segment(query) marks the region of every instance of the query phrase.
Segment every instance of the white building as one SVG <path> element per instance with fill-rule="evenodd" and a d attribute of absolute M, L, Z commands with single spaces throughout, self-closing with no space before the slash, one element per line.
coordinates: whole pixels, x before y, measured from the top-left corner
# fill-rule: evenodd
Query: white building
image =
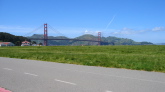
<path fill-rule="evenodd" d="M 26 41 L 23 41 L 21 45 L 22 46 L 30 46 L 30 42 Z"/>

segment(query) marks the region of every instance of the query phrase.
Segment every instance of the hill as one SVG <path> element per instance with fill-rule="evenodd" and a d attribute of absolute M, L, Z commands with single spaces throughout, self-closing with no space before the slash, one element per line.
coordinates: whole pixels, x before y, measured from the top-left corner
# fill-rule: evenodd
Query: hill
<path fill-rule="evenodd" d="M 16 46 L 20 46 L 22 41 L 26 41 L 24 40 L 31 41 L 27 38 L 22 36 L 16 36 L 9 33 L 1 32 L 0 33 L 0 42 L 11 42 L 15 44 Z"/>
<path fill-rule="evenodd" d="M 101 45 L 153 45 L 153 43 L 149 42 L 136 42 L 131 39 L 123 38 L 119 38 L 111 36 L 107 37 L 101 37 Z M 44 34 L 33 34 L 33 35 L 29 37 L 17 36 L 10 34 L 11 33 L 0 32 L 0 42 L 11 42 L 15 44 L 16 46 L 20 46 L 22 41 L 26 41 L 24 40 L 30 41 L 30 38 L 44 38 L 43 35 Z M 48 43 L 49 46 L 60 45 L 98 45 L 98 42 L 81 41 L 65 40 L 49 40 Z M 97 41 L 99 37 L 87 34 L 85 35 L 84 35 L 74 38 L 75 39 L 91 40 L 93 40 Z M 68 37 L 62 36 L 53 37 L 55 36 L 50 36 L 47 38 L 54 39 L 69 39 Z M 34 43 L 34 41 L 39 44 L 39 43 L 43 43 L 43 40 L 32 40 Z"/>
<path fill-rule="evenodd" d="M 108 37 L 101 37 L 101 45 L 153 45 L 153 43 L 149 42 L 136 42 L 131 39 L 123 38 L 118 38 L 116 37 L 110 36 Z M 84 41 L 76 41 L 60 40 L 49 40 L 48 43 L 49 46 L 58 45 L 98 45 L 98 42 L 94 42 Z M 95 40 L 97 41 L 98 39 L 98 37 L 96 36 L 91 35 L 87 34 L 85 35 L 84 35 L 74 38 L 75 39 L 91 40 Z M 69 39 L 68 37 L 62 36 L 52 37 L 54 36 L 50 36 L 47 38 L 54 39 Z M 29 39 L 32 38 L 43 38 L 43 35 L 39 34 L 35 34 L 30 37 L 28 37 Z M 32 40 L 35 41 L 38 43 L 43 43 L 43 41 L 41 40 Z"/>
<path fill-rule="evenodd" d="M 156 43 L 156 45 L 165 45 L 165 43 Z"/>

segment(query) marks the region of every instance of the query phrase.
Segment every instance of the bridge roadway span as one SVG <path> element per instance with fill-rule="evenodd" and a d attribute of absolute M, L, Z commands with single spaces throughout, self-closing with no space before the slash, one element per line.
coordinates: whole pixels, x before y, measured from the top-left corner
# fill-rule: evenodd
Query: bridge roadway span
<path fill-rule="evenodd" d="M 38 38 L 30 38 L 28 39 L 35 40 L 67 40 L 80 41 L 85 41 L 98 42 L 109 43 L 107 42 L 102 41 L 92 40 L 80 39 L 62 39 L 64 38 L 58 39 L 60 38 L 56 39 L 50 39 Z"/>
<path fill-rule="evenodd" d="M 149 72 L 143 71 L 129 70 L 123 69 L 107 68 L 88 66 L 77 65 L 48 62 L 39 61 L 31 60 L 18 59 L 6 58 L 0 57 L 0 88 L 5 88 L 13 92 L 165 92 L 165 73 Z"/>

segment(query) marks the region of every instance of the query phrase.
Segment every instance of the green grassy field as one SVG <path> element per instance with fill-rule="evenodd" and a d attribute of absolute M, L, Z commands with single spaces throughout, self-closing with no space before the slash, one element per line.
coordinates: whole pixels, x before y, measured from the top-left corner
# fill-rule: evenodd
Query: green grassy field
<path fill-rule="evenodd" d="M 137 70 L 142 70 L 151 71 L 164 72 L 165 74 L 165 46 L 153 45 L 149 45 L 147 46 L 144 45 L 140 46 L 43 46 L 39 47 L 35 46 L 23 47 L 0 47 L 0 57 L 4 57 L 17 58 L 25 59 L 38 60 L 56 62 L 65 63 L 82 65 L 97 66 L 106 67 L 123 68 Z"/>

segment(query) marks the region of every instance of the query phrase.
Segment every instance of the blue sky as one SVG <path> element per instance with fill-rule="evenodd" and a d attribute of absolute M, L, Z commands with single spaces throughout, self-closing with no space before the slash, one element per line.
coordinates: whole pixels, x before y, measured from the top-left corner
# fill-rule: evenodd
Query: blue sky
<path fill-rule="evenodd" d="M 165 43 L 165 35 L 164 37 L 165 31 L 165 0 L 0 0 L 0 32 L 7 32 L 15 35 L 28 36 L 35 34 L 43 34 L 43 28 L 41 27 L 44 23 L 48 23 L 55 30 L 49 29 L 48 35 L 55 36 L 63 34 L 65 36 L 73 38 L 73 37 L 77 37 L 84 34 L 90 34 L 97 35 L 97 32 L 102 32 L 102 36 L 114 36 L 124 38 L 128 38 L 138 42 L 145 41 L 156 43 Z M 62 34 L 57 34 L 59 32 Z M 40 28 L 37 30 L 35 29 Z M 32 33 L 30 32 L 35 31 Z"/>

